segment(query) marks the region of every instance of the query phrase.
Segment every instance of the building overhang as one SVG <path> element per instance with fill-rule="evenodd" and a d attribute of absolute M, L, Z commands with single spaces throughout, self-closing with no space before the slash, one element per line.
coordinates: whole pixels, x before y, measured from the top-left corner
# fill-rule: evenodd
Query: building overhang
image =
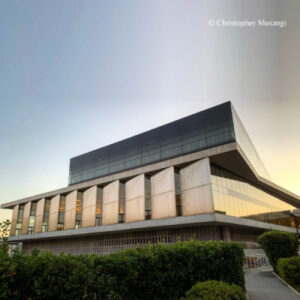
<path fill-rule="evenodd" d="M 116 224 L 111 225 L 91 227 L 76 229 L 58 231 L 39 233 L 29 235 L 9 236 L 9 242 L 18 242 L 39 241 L 53 239 L 78 238 L 83 237 L 115 233 L 162 229 L 183 227 L 200 226 L 220 226 L 239 227 L 263 231 L 266 230 L 275 230 L 292 232 L 296 233 L 296 229 L 284 226 L 261 222 L 252 220 L 229 216 L 217 213 L 211 214 L 204 214 L 189 216 L 184 216 L 154 220 L 148 220 L 136 222 Z"/>
<path fill-rule="evenodd" d="M 210 161 L 215 163 L 226 169 L 227 169 L 240 176 L 246 179 L 256 185 L 260 187 L 265 191 L 278 198 L 300 209 L 300 196 L 297 195 L 277 185 L 269 180 L 262 177 L 258 174 L 251 162 L 244 153 L 241 147 L 236 142 L 236 149 L 232 151 L 210 156 Z"/>

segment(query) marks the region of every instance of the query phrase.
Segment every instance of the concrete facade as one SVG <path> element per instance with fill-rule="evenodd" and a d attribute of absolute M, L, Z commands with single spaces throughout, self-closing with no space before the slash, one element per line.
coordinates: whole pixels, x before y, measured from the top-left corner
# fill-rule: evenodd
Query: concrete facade
<path fill-rule="evenodd" d="M 103 195 L 102 216 L 102 223 L 103 225 L 116 224 L 118 223 L 119 215 L 119 211 L 120 189 L 120 181 L 118 180 L 109 184 L 103 188 Z"/>
<path fill-rule="evenodd" d="M 82 222 L 82 227 L 86 227 L 95 226 L 96 224 L 96 208 L 97 200 L 100 196 L 101 201 L 102 199 L 102 189 L 96 186 L 94 186 L 90 188 L 83 192 L 83 201 Z"/>
<path fill-rule="evenodd" d="M 28 230 L 29 221 L 30 217 L 31 203 L 32 202 L 29 202 L 25 204 L 24 208 L 24 212 L 22 226 L 22 234 L 27 234 Z"/>
<path fill-rule="evenodd" d="M 140 221 L 145 219 L 145 198 L 146 192 L 145 179 L 145 175 L 141 174 L 126 182 L 125 187 L 125 194 L 126 192 L 125 201 L 125 223 L 129 222 Z"/>
<path fill-rule="evenodd" d="M 193 215 L 197 214 L 210 213 L 214 212 L 213 198 L 212 191 L 209 159 L 205 158 L 190 165 L 180 170 L 181 188 L 182 214 L 185 215 Z"/>
<path fill-rule="evenodd" d="M 14 206 L 13 210 L 11 223 L 10 230 L 10 235 L 15 235 L 16 231 L 16 227 L 18 215 L 19 209 L 19 205 L 15 205 L 17 206 Z"/>
<path fill-rule="evenodd" d="M 45 205 L 45 197 L 37 202 L 36 211 L 35 224 L 34 229 L 34 233 L 38 233 L 42 231 L 42 226 L 44 213 Z"/>
<path fill-rule="evenodd" d="M 75 190 L 66 196 L 65 212 L 64 217 L 64 229 L 71 229 L 75 228 L 76 216 L 76 209 L 77 201 L 82 201 L 82 193 L 77 190 Z"/>
<path fill-rule="evenodd" d="M 51 199 L 49 215 L 49 219 L 48 223 L 49 231 L 56 231 L 57 229 L 58 220 L 59 210 L 60 200 L 61 196 L 60 195 L 56 195 Z"/>
<path fill-rule="evenodd" d="M 152 219 L 156 219 L 172 217 L 176 217 L 176 207 L 175 186 L 175 182 L 174 167 L 170 167 L 156 174 L 151 177 L 151 193 L 152 215 Z"/>
<path fill-rule="evenodd" d="M 19 210 L 19 205 L 15 205 L 13 209 L 12 218 L 11 217 L 10 231 L 10 235 L 15 235 L 16 233 L 16 229 L 18 216 Z"/>

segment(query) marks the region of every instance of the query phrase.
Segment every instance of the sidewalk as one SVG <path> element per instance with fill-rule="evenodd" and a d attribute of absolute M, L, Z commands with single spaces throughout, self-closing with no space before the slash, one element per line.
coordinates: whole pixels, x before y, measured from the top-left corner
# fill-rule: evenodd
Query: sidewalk
<path fill-rule="evenodd" d="M 249 297 L 249 300 L 300 300 L 300 296 L 293 292 L 289 287 L 284 284 L 273 274 L 271 268 L 246 274 L 245 276 L 247 293 Z"/>

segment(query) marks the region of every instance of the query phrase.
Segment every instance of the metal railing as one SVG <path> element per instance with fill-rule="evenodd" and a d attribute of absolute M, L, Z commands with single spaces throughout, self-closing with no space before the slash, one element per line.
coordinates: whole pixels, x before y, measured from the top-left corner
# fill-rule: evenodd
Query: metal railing
<path fill-rule="evenodd" d="M 248 270 L 258 268 L 270 266 L 269 260 L 268 259 L 266 255 L 262 254 L 255 254 L 257 255 L 245 256 L 244 261 L 244 270 Z"/>

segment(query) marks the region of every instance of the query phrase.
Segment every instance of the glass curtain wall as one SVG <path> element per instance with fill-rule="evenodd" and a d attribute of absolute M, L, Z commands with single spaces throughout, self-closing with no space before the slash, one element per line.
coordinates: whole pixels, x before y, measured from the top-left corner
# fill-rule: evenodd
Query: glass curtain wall
<path fill-rule="evenodd" d="M 15 234 L 16 236 L 21 235 L 22 229 L 22 225 L 24 213 L 24 205 L 20 204 L 22 205 L 19 205 L 18 217 L 17 218 L 16 230 Z"/>
<path fill-rule="evenodd" d="M 69 184 L 73 184 L 91 179 L 100 177 L 126 170 L 165 160 L 174 157 L 194 152 L 235 141 L 232 115 L 230 101 L 211 109 L 206 110 L 149 131 L 113 144 L 73 158 L 70 161 Z"/>
<path fill-rule="evenodd" d="M 266 169 L 255 148 L 250 138 L 238 116 L 233 106 L 232 107 L 232 111 L 234 126 L 236 140 L 242 149 L 244 153 L 252 164 L 258 174 L 263 177 L 269 180 L 271 180 L 270 176 Z"/>
<path fill-rule="evenodd" d="M 294 219 L 290 215 L 290 211 L 296 208 L 295 207 L 265 192 L 258 186 L 248 183 L 245 179 L 222 168 L 214 164 L 211 164 L 212 184 L 214 206 L 216 212 L 223 213 L 232 216 L 245 218 L 269 223 L 291 227 L 295 227 Z"/>

